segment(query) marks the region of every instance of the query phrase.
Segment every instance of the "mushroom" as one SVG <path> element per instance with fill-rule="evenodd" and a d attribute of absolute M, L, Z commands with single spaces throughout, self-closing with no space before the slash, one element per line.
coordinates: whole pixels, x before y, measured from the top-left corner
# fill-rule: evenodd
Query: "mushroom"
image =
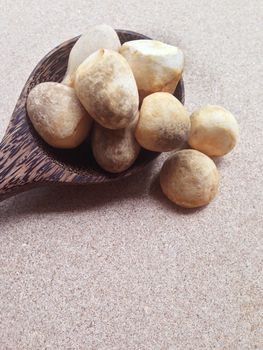
<path fill-rule="evenodd" d="M 112 129 L 120 129 L 129 126 L 135 119 L 138 112 L 138 107 L 139 103 L 137 86 L 132 72 L 126 60 L 118 53 L 114 51 L 104 49 L 100 49 L 88 57 L 79 67 L 76 72 L 75 87 L 76 92 L 81 102 L 89 113 L 98 123 L 107 128 Z"/>
<path fill-rule="evenodd" d="M 209 203 L 215 196 L 218 190 L 219 182 L 219 175 L 215 163 L 206 155 L 198 151 L 189 149 L 185 149 L 177 152 L 165 161 L 160 174 L 160 183 L 163 193 L 173 202 L 180 206 L 188 208 L 200 207 Z"/>
<path fill-rule="evenodd" d="M 35 129 L 42 138 L 51 146 L 59 148 L 74 148 L 81 144 L 88 135 L 92 124 L 92 120 L 78 99 L 73 88 L 64 85 L 59 83 L 51 82 L 44 82 L 34 87 L 30 92 L 27 99 L 27 109 L 28 115 Z"/>
<path fill-rule="evenodd" d="M 96 51 L 101 48 L 109 49 L 113 50 L 118 51 L 121 45 L 120 41 L 116 32 L 111 26 L 104 24 L 91 27 L 88 31 L 79 38 L 71 50 L 69 57 L 68 63 L 67 70 L 62 83 L 70 86 L 74 86 L 75 74 L 78 67 L 88 56 Z"/>
<path fill-rule="evenodd" d="M 107 129 L 96 123 L 95 124 L 92 133 L 92 149 L 94 157 L 99 165 L 105 170 L 112 173 L 118 173 L 123 171 L 129 168 L 133 164 L 137 157 L 140 151 L 140 147 L 136 140 L 134 136 L 134 129 L 136 125 L 137 120 L 135 120 L 132 125 L 126 128 L 122 129 L 115 130 Z"/>
<path fill-rule="evenodd" d="M 191 123 L 191 130 L 188 142 L 191 147 L 200 151 L 210 156 L 222 156 L 230 152 L 235 146 L 239 137 L 239 130 L 237 122 L 234 116 L 228 111 L 222 107 L 215 105 L 207 105 L 194 112 L 190 117 Z"/>
<path fill-rule="evenodd" d="M 189 114 L 179 100 L 171 94 L 164 92 L 156 92 L 146 97 L 143 101 L 140 112 L 140 116 L 135 133 L 135 137 L 141 146 L 148 150 L 159 152 L 165 152 L 177 149 L 187 140 L 190 129 L 190 121 Z"/>
<path fill-rule="evenodd" d="M 125 42 L 121 47 L 119 52 L 125 57 L 131 67 L 135 77 L 139 91 L 140 101 L 142 101 L 144 97 L 152 93 L 161 91 L 173 93 L 181 77 L 184 64 L 184 56 L 181 50 L 177 47 L 173 46 L 154 40 L 135 40 L 133 41 Z"/>

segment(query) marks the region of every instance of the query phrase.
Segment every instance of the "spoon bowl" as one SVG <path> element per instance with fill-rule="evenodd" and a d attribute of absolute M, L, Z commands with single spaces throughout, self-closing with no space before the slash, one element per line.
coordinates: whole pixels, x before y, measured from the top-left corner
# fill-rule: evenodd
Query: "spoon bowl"
<path fill-rule="evenodd" d="M 138 158 L 134 164 L 124 172 L 117 174 L 112 174 L 105 171 L 98 166 L 92 155 L 90 144 L 88 140 L 77 148 L 68 150 L 62 149 L 56 149 L 50 146 L 42 140 L 35 130 L 26 112 L 26 102 L 28 94 L 33 87 L 41 82 L 52 81 L 61 82 L 65 74 L 70 51 L 79 37 L 76 37 L 63 43 L 55 48 L 44 57 L 37 65 L 29 77 L 22 91 L 15 108 L 5 135 L 0 145 L 0 201 L 8 197 L 37 186 L 57 183 L 86 184 L 108 182 L 127 177 L 138 172 L 142 169 L 160 154 L 142 149 Z M 150 39 L 142 34 L 124 30 L 117 30 L 121 43 L 132 40 L 143 39 Z M 184 86 L 182 78 L 173 94 L 184 104 Z"/>

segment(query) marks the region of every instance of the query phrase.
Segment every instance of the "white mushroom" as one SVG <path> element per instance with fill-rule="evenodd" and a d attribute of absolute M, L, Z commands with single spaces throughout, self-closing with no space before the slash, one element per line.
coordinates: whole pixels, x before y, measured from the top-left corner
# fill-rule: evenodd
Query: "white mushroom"
<path fill-rule="evenodd" d="M 64 78 L 62 83 L 70 86 L 74 86 L 75 73 L 78 67 L 88 56 L 96 51 L 101 48 L 103 48 L 118 51 L 121 45 L 120 41 L 116 32 L 111 26 L 104 24 L 91 27 L 88 31 L 79 38 L 71 50 L 69 57 L 67 70 Z"/>
<path fill-rule="evenodd" d="M 120 53 L 126 58 L 131 67 L 135 77 L 139 91 L 140 101 L 142 101 L 144 97 L 152 93 L 161 91 L 173 93 L 181 77 L 184 64 L 184 56 L 182 52 L 179 48 L 165 44 L 159 41 L 151 40 L 133 40 L 135 41 L 130 41 L 123 44 L 120 49 Z"/>

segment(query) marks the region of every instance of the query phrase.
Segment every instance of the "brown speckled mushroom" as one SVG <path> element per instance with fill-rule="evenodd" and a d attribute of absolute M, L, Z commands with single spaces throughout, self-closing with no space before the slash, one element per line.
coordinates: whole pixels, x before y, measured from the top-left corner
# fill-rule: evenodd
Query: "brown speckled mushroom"
<path fill-rule="evenodd" d="M 129 126 L 135 119 L 138 112 L 139 99 L 138 92 L 134 76 L 127 62 L 119 53 L 110 50 L 100 49 L 86 59 L 79 67 L 76 72 L 75 87 L 76 92 L 81 102 L 89 113 L 98 123 L 107 128 L 112 129 L 120 129 Z"/>
<path fill-rule="evenodd" d="M 186 149 L 177 152 L 165 161 L 160 173 L 160 182 L 163 193 L 173 202 L 182 207 L 191 208 L 203 206 L 209 203 L 215 196 L 218 190 L 219 182 L 219 175 L 215 163 L 206 155 L 196 150 Z"/>
<path fill-rule="evenodd" d="M 100 125 L 95 123 L 94 127 L 92 131 L 92 149 L 94 157 L 99 165 L 105 170 L 109 172 L 116 173 L 122 172 L 127 169 L 133 164 L 137 157 L 140 151 L 140 147 L 136 140 L 134 136 L 134 129 L 136 125 L 137 119 L 136 119 L 131 126 L 123 129 L 113 130 L 105 128 Z"/>
<path fill-rule="evenodd" d="M 34 127 L 40 136 L 50 145 L 57 148 L 75 148 L 83 142 L 88 135 L 92 124 L 92 119 L 81 104 L 77 97 L 73 88 L 54 82 L 45 82 L 34 87 L 30 92 L 27 99 L 27 109 L 28 115 Z"/>
<path fill-rule="evenodd" d="M 190 129 L 190 120 L 189 115 L 182 103 L 171 94 L 163 92 L 157 92 L 146 97 L 143 101 L 141 108 L 139 121 L 136 128 L 135 137 L 141 146 L 148 150 L 159 152 L 165 152 L 177 149 L 187 140 Z"/>

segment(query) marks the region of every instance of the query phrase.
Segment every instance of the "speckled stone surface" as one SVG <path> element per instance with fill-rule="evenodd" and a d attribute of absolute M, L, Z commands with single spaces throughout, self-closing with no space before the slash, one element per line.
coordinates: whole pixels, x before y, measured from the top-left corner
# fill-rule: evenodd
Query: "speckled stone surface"
<path fill-rule="evenodd" d="M 45 188 L 22 194 L 0 203 L 0 350 L 43 349 L 143 350 L 263 349 L 263 294 L 262 268 L 263 246 L 263 140 L 262 91 L 263 71 L 262 2 L 257 0 L 141 1 L 102 1 L 60 0 L 20 1 L 0 0 L 0 30 L 1 36 L 0 65 L 0 137 L 3 135 L 16 101 L 27 77 L 41 57 L 57 44 L 82 32 L 90 25 L 105 22 L 115 27 L 133 30 L 181 47 L 186 54 L 185 82 L 187 107 L 190 111 L 206 103 L 220 104 L 236 115 L 241 129 L 241 142 L 233 152 L 217 163 L 221 174 L 220 194 L 208 207 L 198 210 L 182 210 L 169 203 L 161 193 L 157 178 L 164 156 L 142 174 L 118 183 L 82 188 L 63 187 Z"/>

